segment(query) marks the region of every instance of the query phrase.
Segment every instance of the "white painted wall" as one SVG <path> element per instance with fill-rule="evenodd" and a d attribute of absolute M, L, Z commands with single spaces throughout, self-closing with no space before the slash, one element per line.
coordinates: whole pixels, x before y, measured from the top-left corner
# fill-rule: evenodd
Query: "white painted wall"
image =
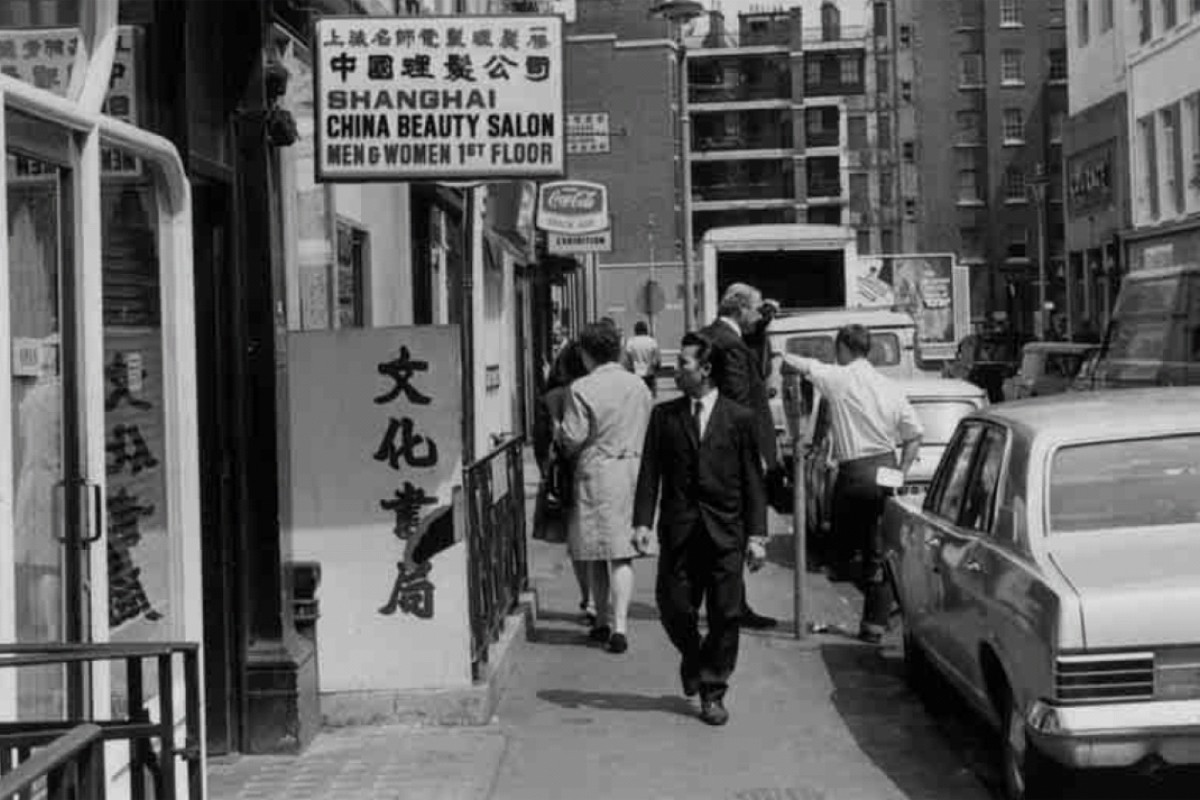
<path fill-rule="evenodd" d="M 1080 0 L 1068 0 L 1066 7 L 1068 55 L 1069 114 L 1076 114 L 1111 97 L 1125 89 L 1127 11 L 1130 4 L 1125 0 L 1109 0 L 1114 3 L 1113 27 L 1101 33 L 1101 4 L 1106 0 L 1089 0 L 1089 25 L 1087 45 L 1080 47 Z"/>
<path fill-rule="evenodd" d="M 367 299 L 367 326 L 374 327 L 412 324 L 412 261 L 410 195 L 408 184 L 359 185 L 339 184 L 334 187 L 334 206 L 336 214 L 365 228 L 369 235 L 368 269 L 364 279 L 364 288 Z"/>

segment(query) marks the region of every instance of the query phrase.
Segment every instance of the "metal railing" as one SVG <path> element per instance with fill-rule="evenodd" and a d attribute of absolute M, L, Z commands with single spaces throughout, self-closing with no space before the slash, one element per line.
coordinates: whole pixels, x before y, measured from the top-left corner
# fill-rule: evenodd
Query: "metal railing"
<path fill-rule="evenodd" d="M 482 679 L 486 669 L 489 645 L 499 639 L 504 619 L 516 605 L 528 582 L 523 456 L 524 437 L 515 437 L 464 469 L 464 485 L 467 509 L 468 572 L 472 665 L 475 679 Z"/>
<path fill-rule="evenodd" d="M 5 761 L 12 758 L 8 750 L 0 754 L 0 800 L 27 800 L 44 797 L 48 800 L 103 800 L 105 793 L 104 753 L 102 731 L 96 724 L 83 724 L 75 727 L 37 752 L 27 753 L 15 770 Z"/>
<path fill-rule="evenodd" d="M 56 742 L 77 745 L 76 739 L 62 739 L 78 729 L 96 727 L 102 741 L 126 741 L 130 747 L 129 780 L 131 800 L 146 800 L 149 780 L 155 800 L 174 800 L 176 796 L 177 761 L 184 761 L 188 800 L 202 800 L 204 763 L 202 746 L 199 647 L 196 643 L 52 643 L 44 644 L 0 644 L 0 668 L 20 669 L 53 666 L 75 669 L 92 662 L 120 662 L 124 663 L 125 714 L 104 720 L 84 719 L 32 720 L 0 723 L 0 780 L 7 791 L 9 782 L 51 772 L 58 767 L 34 759 L 50 750 Z M 176 655 L 182 659 L 184 691 L 184 743 L 177 745 L 174 683 Z M 146 661 L 154 666 L 157 721 L 153 721 L 147 705 Z M 61 756 L 81 762 L 68 770 L 95 769 L 79 750 L 79 757 Z M 103 787 L 98 794 L 81 793 L 61 795 L 81 800 L 104 797 Z M 10 796 L 0 792 L 2 800 Z"/>

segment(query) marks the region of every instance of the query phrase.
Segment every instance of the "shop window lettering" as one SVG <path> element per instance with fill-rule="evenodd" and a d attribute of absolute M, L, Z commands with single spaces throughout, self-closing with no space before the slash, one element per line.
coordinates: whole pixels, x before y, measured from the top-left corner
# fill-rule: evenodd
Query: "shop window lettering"
<path fill-rule="evenodd" d="M 449 28 L 446 32 L 446 48 L 463 48 L 466 46 L 465 33 L 462 28 Z"/>
<path fill-rule="evenodd" d="M 433 79 L 435 77 L 431 70 L 432 63 L 430 57 L 426 55 L 420 55 L 409 58 L 402 59 L 401 77 Z"/>
<path fill-rule="evenodd" d="M 156 621 L 162 618 L 162 614 L 152 607 L 140 578 L 141 570 L 133 564 L 132 551 L 141 541 L 140 521 L 154 513 L 154 505 L 140 505 L 139 500 L 123 489 L 108 498 L 108 546 L 107 553 L 110 582 L 110 597 L 109 608 L 110 626 L 115 627 L 143 615 L 150 621 Z"/>
<path fill-rule="evenodd" d="M 395 32 L 395 42 L 396 46 L 409 47 L 413 46 L 416 41 L 416 32 L 411 29 L 397 29 Z"/>
<path fill-rule="evenodd" d="M 494 42 L 491 29 L 479 29 L 472 32 L 472 44 L 477 47 L 492 47 Z"/>
<path fill-rule="evenodd" d="M 418 35 L 422 45 L 429 48 L 437 48 L 440 46 L 439 33 L 436 29 L 421 29 Z"/>
<path fill-rule="evenodd" d="M 516 50 L 520 49 L 519 40 L 519 32 L 514 29 L 503 29 L 501 34 L 500 49 L 509 49 Z"/>
<path fill-rule="evenodd" d="M 394 60 L 392 56 L 386 55 L 372 55 L 368 57 L 368 78 L 376 80 L 392 80 L 394 77 Z"/>
<path fill-rule="evenodd" d="M 550 70 L 550 58 L 543 56 L 529 56 L 526 60 L 526 76 L 530 81 L 539 82 L 545 81 L 549 78 Z"/>
<path fill-rule="evenodd" d="M 62 58 L 75 56 L 78 45 L 77 39 L 48 38 L 40 40 L 28 40 L 19 43 L 13 39 L 0 39 L 0 60 L 34 59 L 41 56 Z"/>
<path fill-rule="evenodd" d="M 365 31 L 360 29 L 358 29 L 349 31 L 349 41 L 348 43 L 350 47 L 356 47 L 360 48 L 369 46 L 369 42 Z"/>
<path fill-rule="evenodd" d="M 117 424 L 112 431 L 112 437 L 106 443 L 106 449 L 109 461 L 106 467 L 106 473 L 112 475 L 121 473 L 128 467 L 129 471 L 135 475 L 157 466 L 159 462 L 150 451 L 138 425 Z"/>
<path fill-rule="evenodd" d="M 356 70 L 357 62 L 357 58 L 345 52 L 341 52 L 330 60 L 330 68 L 335 72 L 339 74 L 344 82 L 349 78 L 347 77 Z"/>
<path fill-rule="evenodd" d="M 130 384 L 130 366 L 123 354 L 117 354 L 106 367 L 106 377 L 110 385 L 110 392 L 106 395 L 105 406 L 105 411 L 112 411 L 116 409 L 123 403 L 140 410 L 149 410 L 153 405 L 147 401 L 136 398 L 131 391 Z M 147 372 L 143 368 L 140 378 L 147 378 Z"/>
<path fill-rule="evenodd" d="M 445 64 L 446 78 L 451 81 L 460 81 L 475 82 L 474 69 L 470 55 L 450 54 L 447 58 Z"/>
<path fill-rule="evenodd" d="M 397 562 L 397 574 L 390 597 L 385 605 L 379 609 L 379 614 L 391 616 L 398 610 L 422 619 L 432 619 L 434 612 L 434 584 L 427 578 L 432 566 L 429 562 L 418 565 L 409 565 L 403 562 Z"/>
<path fill-rule="evenodd" d="M 489 77 L 495 80 L 510 80 L 509 70 L 518 66 L 518 62 L 503 55 L 494 55 L 485 63 L 484 68 Z"/>
<path fill-rule="evenodd" d="M 375 45 L 382 47 L 390 47 L 392 43 L 391 34 L 385 29 L 378 29 L 370 41 Z"/>
<path fill-rule="evenodd" d="M 393 499 L 380 500 L 380 505 L 383 510 L 392 512 L 395 516 L 394 534 L 402 541 L 407 541 L 415 534 L 419 523 L 420 515 L 423 506 L 436 504 L 436 498 L 429 495 L 422 489 L 405 480 L 402 490 L 395 491 Z"/>
<path fill-rule="evenodd" d="M 528 42 L 528 46 L 533 49 L 542 50 L 550 48 L 550 41 L 546 27 L 536 27 L 531 29 L 530 37 Z"/>

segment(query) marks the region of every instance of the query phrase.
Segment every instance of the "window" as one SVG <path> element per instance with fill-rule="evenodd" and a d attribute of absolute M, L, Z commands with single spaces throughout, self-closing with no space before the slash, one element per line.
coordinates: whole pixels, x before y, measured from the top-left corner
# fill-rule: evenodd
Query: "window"
<path fill-rule="evenodd" d="M 1139 8 L 1139 41 L 1144 44 L 1151 39 L 1153 34 L 1151 0 L 1138 0 Z"/>
<path fill-rule="evenodd" d="M 856 247 L 859 255 L 871 254 L 871 231 L 868 229 L 859 229 L 856 233 Z"/>
<path fill-rule="evenodd" d="M 903 24 L 899 26 L 899 42 L 902 47 L 909 47 L 912 45 L 913 37 L 913 26 L 909 24 Z M 1194 3 L 1200 3 L 1200 0 L 1193 0 Z"/>
<path fill-rule="evenodd" d="M 875 2 L 873 8 L 874 35 L 877 37 L 885 37 L 889 34 L 888 13 L 888 5 L 884 2 Z"/>
<path fill-rule="evenodd" d="M 1028 258 L 1029 233 L 1026 226 L 1017 224 L 1012 224 L 1007 226 L 1006 233 L 1007 240 L 1006 257 L 1012 259 L 1023 259 Z"/>
<path fill-rule="evenodd" d="M 885 254 L 893 253 L 896 251 L 894 239 L 895 237 L 894 231 L 890 229 L 882 229 L 880 233 L 881 252 Z M 874 341 L 874 335 L 871 340 Z"/>
<path fill-rule="evenodd" d="M 982 54 L 977 52 L 970 52 L 960 54 L 960 65 L 959 80 L 960 86 L 969 87 L 982 86 L 984 82 L 983 77 L 983 67 Z"/>
<path fill-rule="evenodd" d="M 1023 143 L 1025 136 L 1025 127 L 1024 114 L 1021 109 L 1011 108 L 1003 110 L 1003 138 L 1005 143 Z"/>
<path fill-rule="evenodd" d="M 1024 84 L 1023 61 L 1023 51 L 1016 49 L 1007 49 L 1002 51 L 1001 66 L 1001 81 L 1005 84 Z"/>
<path fill-rule="evenodd" d="M 902 143 L 902 157 L 905 162 L 915 162 L 915 142 L 911 140 L 907 140 Z"/>
<path fill-rule="evenodd" d="M 869 144 L 868 139 L 868 124 L 866 116 L 859 114 L 848 116 L 847 121 L 848 147 L 854 150 L 859 150 L 868 148 Z"/>
<path fill-rule="evenodd" d="M 1006 434 L 1002 428 L 988 426 L 979 447 L 979 455 L 976 460 L 975 472 L 966 496 L 959 522 L 962 527 L 982 532 L 991 531 L 994 514 L 995 499 L 1000 482 L 1006 446 Z"/>
<path fill-rule="evenodd" d="M 806 145 L 812 147 L 836 146 L 839 142 L 839 109 L 833 105 L 807 108 L 805 114 L 806 130 L 805 135 Z"/>
<path fill-rule="evenodd" d="M 840 12 L 835 3 L 831 2 L 824 2 L 821 7 L 822 40 L 827 41 L 834 41 L 839 40 L 841 36 L 840 21 Z"/>
<path fill-rule="evenodd" d="M 860 57 L 851 54 L 849 55 L 842 55 L 839 60 L 840 62 L 840 75 L 842 86 L 856 86 L 862 84 L 862 62 Z"/>
<path fill-rule="evenodd" d="M 1170 29 L 1174 27 L 1178 24 L 1177 4 L 1177 0 L 1162 0 L 1162 12 L 1164 29 Z"/>
<path fill-rule="evenodd" d="M 337 224 L 337 290 L 338 328 L 362 327 L 366 326 L 364 295 L 364 281 L 368 250 L 368 236 L 367 231 L 339 220 Z"/>
<path fill-rule="evenodd" d="M 1019 166 L 1014 165 L 1007 167 L 1005 172 L 1004 183 L 1005 198 L 1007 202 L 1027 202 L 1025 174 Z"/>
<path fill-rule="evenodd" d="M 1174 206 L 1173 210 L 1178 213 L 1184 211 L 1185 197 L 1182 150 L 1182 136 L 1179 105 L 1175 104 L 1159 112 L 1162 132 L 1162 146 L 1164 161 L 1163 177 L 1166 190 L 1166 195 Z"/>
<path fill-rule="evenodd" d="M 975 204 L 979 202 L 981 198 L 978 177 L 978 166 L 975 151 L 971 150 L 958 150 L 957 154 L 958 178 L 958 198 L 959 202 Z"/>
<path fill-rule="evenodd" d="M 823 76 L 822 69 L 822 62 L 814 58 L 806 60 L 805 65 L 805 76 L 806 84 L 811 87 L 821 85 Z"/>
<path fill-rule="evenodd" d="M 1099 0 L 1100 12 L 1100 22 L 1099 29 L 1101 33 L 1107 32 L 1113 28 L 1114 24 L 1114 0 Z M 1193 0 L 1194 6 L 1198 0 Z"/>
<path fill-rule="evenodd" d="M 906 218 L 910 220 L 915 220 L 917 216 L 917 202 L 915 197 L 906 197 L 904 201 L 904 213 Z"/>
<path fill-rule="evenodd" d="M 981 144 L 983 127 L 982 122 L 982 113 L 977 111 L 966 110 L 955 113 L 958 125 L 956 144 L 965 146 L 969 146 Z"/>
<path fill-rule="evenodd" d="M 1078 43 L 1079 47 L 1084 47 L 1088 44 L 1090 33 L 1090 11 L 1089 0 L 1078 0 L 1077 30 L 1078 34 Z"/>
<path fill-rule="evenodd" d="M 1145 206 L 1151 218 L 1157 218 L 1160 212 L 1158 190 L 1157 150 L 1155 138 L 1155 124 L 1153 115 L 1149 115 L 1140 120 L 1138 125 L 1142 148 L 1141 158 L 1142 164 L 1142 189 Z"/>
<path fill-rule="evenodd" d="M 892 140 L 892 131 L 891 118 L 885 113 L 880 113 L 877 118 L 877 147 L 882 150 L 889 150 L 893 147 Z"/>
<path fill-rule="evenodd" d="M 1065 27 L 1065 9 L 1064 0 L 1049 0 L 1047 7 L 1049 22 L 1049 26 L 1053 28 L 1061 28 Z"/>
<path fill-rule="evenodd" d="M 982 431 L 982 426 L 976 423 L 960 424 L 960 425 L 948 452 L 944 455 L 925 501 L 925 509 L 951 522 L 957 521 L 963 498 L 965 497 L 970 469 Z"/>
<path fill-rule="evenodd" d="M 894 190 L 895 174 L 890 170 L 881 170 L 879 174 L 879 187 L 880 205 L 886 207 L 892 206 L 894 202 Z"/>
<path fill-rule="evenodd" d="M 964 258 L 979 259 L 984 258 L 984 243 L 981 229 L 977 227 L 967 227 L 959 229 L 960 252 Z"/>
<path fill-rule="evenodd" d="M 1023 0 L 1000 0 L 1000 20 L 1002 26 L 1021 26 L 1023 23 Z"/>
<path fill-rule="evenodd" d="M 900 84 L 901 88 L 901 99 L 906 102 L 911 102 L 913 98 L 912 83 L 910 80 L 902 80 Z"/>
<path fill-rule="evenodd" d="M 891 64 L 888 59 L 880 58 L 876 62 L 876 76 L 877 90 L 881 92 L 890 92 L 890 76 Z"/>
<path fill-rule="evenodd" d="M 1190 145 L 1192 166 L 1188 179 L 1194 190 L 1200 191 L 1200 92 L 1189 98 L 1186 103 L 1187 111 L 1190 122 Z M 1200 294 L 1200 287 L 1195 290 Z"/>
<path fill-rule="evenodd" d="M 980 27 L 982 22 L 981 15 L 981 0 L 959 0 L 959 27 L 964 28 L 975 28 Z"/>
<path fill-rule="evenodd" d="M 852 173 L 849 177 L 849 200 L 850 210 L 860 213 L 866 212 L 870 206 L 868 175 L 864 173 Z"/>
<path fill-rule="evenodd" d="M 1061 110 L 1056 110 L 1051 112 L 1049 119 L 1049 136 L 1051 144 L 1062 144 L 1064 130 L 1066 119 L 1066 112 Z"/>
<path fill-rule="evenodd" d="M 1050 81 L 1065 82 L 1068 78 L 1068 64 L 1067 53 L 1065 49 L 1054 49 L 1049 52 L 1049 70 L 1048 77 Z"/>

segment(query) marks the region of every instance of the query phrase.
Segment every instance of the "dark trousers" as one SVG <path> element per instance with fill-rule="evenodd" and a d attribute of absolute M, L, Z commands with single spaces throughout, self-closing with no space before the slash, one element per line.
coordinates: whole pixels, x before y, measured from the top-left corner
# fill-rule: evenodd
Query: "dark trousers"
<path fill-rule="evenodd" d="M 877 486 L 876 473 L 879 467 L 895 468 L 897 464 L 892 453 L 839 463 L 834 490 L 832 517 L 832 533 L 835 551 L 840 562 L 845 565 L 856 555 L 861 555 L 862 565 L 859 584 L 865 598 L 861 626 L 864 631 L 881 633 L 886 630 L 892 599 L 891 589 L 885 578 L 882 534 L 880 522 L 890 490 Z"/>
<path fill-rule="evenodd" d="M 643 382 L 645 383 L 653 398 L 657 396 L 657 378 L 656 373 L 652 372 L 642 377 Z"/>
<path fill-rule="evenodd" d="M 701 696 L 710 699 L 722 699 L 737 661 L 743 593 L 743 566 L 744 548 L 725 550 L 718 548 L 701 523 L 696 527 L 686 541 L 669 549 L 665 547 L 659 557 L 656 596 L 662 623 L 670 639 L 682 655 L 681 674 L 687 679 L 699 679 Z M 702 639 L 699 632 L 698 611 L 701 601 L 706 603 L 708 634 Z"/>

